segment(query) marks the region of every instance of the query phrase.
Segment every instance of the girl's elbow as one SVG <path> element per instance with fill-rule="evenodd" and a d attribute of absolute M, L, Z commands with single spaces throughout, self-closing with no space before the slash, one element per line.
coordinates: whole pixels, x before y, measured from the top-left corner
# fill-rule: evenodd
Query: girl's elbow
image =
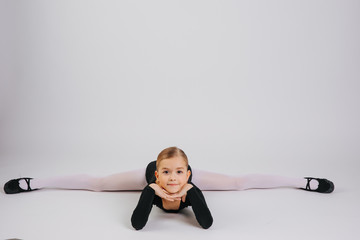
<path fill-rule="evenodd" d="M 137 218 L 133 216 L 132 215 L 131 222 L 131 223 L 134 229 L 139 230 L 141 230 L 146 225 L 147 221 L 147 219 L 141 218 Z"/>
<path fill-rule="evenodd" d="M 143 224 L 136 222 L 132 222 L 132 225 L 135 230 L 139 230 L 144 229 L 142 228 L 146 225 L 144 224 Z"/>
<path fill-rule="evenodd" d="M 213 218 L 210 216 L 209 218 L 202 220 L 204 221 L 199 222 L 202 228 L 207 229 L 211 227 L 213 223 Z"/>

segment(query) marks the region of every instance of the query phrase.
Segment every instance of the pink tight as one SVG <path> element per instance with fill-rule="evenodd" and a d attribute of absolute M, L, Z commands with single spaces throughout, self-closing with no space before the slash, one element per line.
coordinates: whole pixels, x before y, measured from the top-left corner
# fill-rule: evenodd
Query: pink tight
<path fill-rule="evenodd" d="M 96 191 L 114 191 L 137 190 L 142 190 L 147 184 L 145 177 L 145 168 L 137 170 L 119 173 L 103 177 L 95 177 L 83 174 L 70 176 L 45 178 L 46 179 L 33 179 L 31 182 L 31 188 L 45 188 L 68 189 L 74 189 Z M 240 176 L 233 176 L 193 169 L 193 175 L 192 182 L 202 190 L 243 190 L 255 188 L 274 188 L 283 187 L 298 188 L 305 187 L 307 181 L 303 178 L 296 178 L 280 176 L 259 174 L 251 174 Z M 20 185 L 23 188 L 27 188 L 24 180 Z M 318 186 L 311 186 L 315 188 Z"/>

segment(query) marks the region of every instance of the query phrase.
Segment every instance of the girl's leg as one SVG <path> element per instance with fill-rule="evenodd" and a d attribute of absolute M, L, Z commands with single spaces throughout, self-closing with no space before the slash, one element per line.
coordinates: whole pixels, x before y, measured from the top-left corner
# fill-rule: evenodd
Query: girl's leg
<path fill-rule="evenodd" d="M 193 171 L 192 182 L 196 185 L 202 190 L 243 190 L 257 188 L 277 188 L 281 187 L 300 188 L 306 188 L 307 180 L 303 178 L 298 178 L 279 176 L 274 175 L 256 174 L 251 174 L 240 176 L 233 176 L 199 170 L 194 169 Z M 314 181 L 310 181 L 311 189 L 316 189 L 318 186 L 318 182 Z"/>
<path fill-rule="evenodd" d="M 137 170 L 119 173 L 104 177 L 95 177 L 83 174 L 82 175 L 78 175 L 59 177 L 54 177 L 42 179 L 32 179 L 30 182 L 30 187 L 33 189 L 51 188 L 60 189 L 75 189 L 79 190 L 102 191 L 110 191 L 133 190 L 142 190 L 147 184 L 145 177 L 145 168 Z M 20 180 L 20 187 L 23 189 L 27 189 L 27 184 L 24 180 Z"/>

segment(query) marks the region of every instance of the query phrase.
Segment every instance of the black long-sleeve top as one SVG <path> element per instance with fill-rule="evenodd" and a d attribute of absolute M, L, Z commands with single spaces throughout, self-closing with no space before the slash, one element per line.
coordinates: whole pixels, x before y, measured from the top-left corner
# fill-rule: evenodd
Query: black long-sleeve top
<path fill-rule="evenodd" d="M 137 230 L 142 229 L 146 224 L 151 211 L 153 204 L 167 212 L 175 213 L 178 212 L 184 208 L 190 206 L 192 206 L 195 216 L 199 224 L 205 229 L 209 228 L 213 224 L 213 219 L 209 209 L 206 204 L 205 199 L 200 189 L 190 182 L 193 186 L 187 193 L 185 203 L 180 199 L 180 206 L 178 210 L 167 210 L 163 208 L 162 200 L 159 196 L 155 195 L 155 190 L 148 185 L 144 188 L 141 195 L 138 203 L 132 215 L 131 220 L 132 226 Z"/>

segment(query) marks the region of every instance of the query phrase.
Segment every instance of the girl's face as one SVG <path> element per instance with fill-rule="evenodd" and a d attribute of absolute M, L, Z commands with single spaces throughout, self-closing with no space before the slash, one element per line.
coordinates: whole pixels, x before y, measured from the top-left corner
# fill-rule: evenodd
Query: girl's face
<path fill-rule="evenodd" d="M 186 183 L 187 183 L 191 173 L 187 168 L 186 164 L 182 157 L 175 157 L 173 158 L 165 159 L 160 162 L 159 169 L 155 171 L 155 175 L 157 179 L 157 184 L 164 188 L 167 192 L 171 193 L 175 193 L 179 192 Z"/>

